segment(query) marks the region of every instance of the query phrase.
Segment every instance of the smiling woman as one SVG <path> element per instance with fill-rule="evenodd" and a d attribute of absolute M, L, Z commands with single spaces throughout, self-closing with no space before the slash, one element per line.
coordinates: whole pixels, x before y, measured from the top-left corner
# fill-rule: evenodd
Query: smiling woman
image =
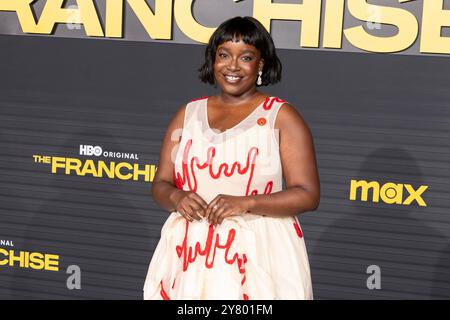
<path fill-rule="evenodd" d="M 308 126 L 295 108 L 283 99 L 258 91 L 257 86 L 273 84 L 280 81 L 282 68 L 270 35 L 258 21 L 250 17 L 236 17 L 222 23 L 211 37 L 205 52 L 205 62 L 199 70 L 201 81 L 220 86 L 220 94 L 193 100 L 179 110 L 170 123 L 161 148 L 159 167 L 152 184 L 152 194 L 155 202 L 171 213 L 163 227 L 160 241 L 153 255 L 144 286 L 144 299 L 313 299 L 308 256 L 297 214 L 315 210 L 319 205 L 320 191 L 313 140 Z M 181 141 L 172 139 L 174 131 L 182 128 Z M 283 191 L 283 177 L 287 186 Z"/>

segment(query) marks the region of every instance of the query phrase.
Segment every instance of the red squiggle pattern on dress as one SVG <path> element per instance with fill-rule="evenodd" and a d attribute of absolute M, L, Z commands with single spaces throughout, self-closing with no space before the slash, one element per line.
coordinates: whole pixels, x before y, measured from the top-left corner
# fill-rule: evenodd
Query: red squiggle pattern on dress
<path fill-rule="evenodd" d="M 163 286 L 163 282 L 161 280 L 160 285 L 161 289 L 160 292 L 161 296 L 163 299 L 164 300 L 171 300 L 167 293 L 166 292 Z"/>
<path fill-rule="evenodd" d="M 270 98 L 266 98 L 264 102 L 263 107 L 266 110 L 270 110 L 272 108 L 273 104 L 275 101 L 280 102 L 286 102 L 286 100 L 281 99 L 277 97 L 275 97 L 271 99 Z"/>
<path fill-rule="evenodd" d="M 214 236 L 214 226 L 210 223 L 206 240 L 203 249 L 200 242 L 196 242 L 194 246 L 188 245 L 188 240 L 187 240 L 189 228 L 189 223 L 186 219 L 186 225 L 184 238 L 181 245 L 176 246 L 176 251 L 179 258 L 182 258 L 183 262 L 183 272 L 188 269 L 190 264 L 194 263 L 199 256 L 205 256 L 205 267 L 209 269 L 213 268 L 215 262 L 216 252 L 217 249 L 221 249 L 225 250 L 225 262 L 230 265 L 237 263 L 237 266 L 240 274 L 243 275 L 241 285 L 244 285 L 246 280 L 245 271 L 245 263 L 247 262 L 247 258 L 245 254 L 240 258 L 238 253 L 235 253 L 231 259 L 228 255 L 236 235 L 236 230 L 232 227 L 228 232 L 226 243 L 221 245 L 219 233 Z"/>
<path fill-rule="evenodd" d="M 189 139 L 186 143 L 183 151 L 182 166 L 182 175 L 174 170 L 174 183 L 177 188 L 182 189 L 186 182 L 188 183 L 189 190 L 196 192 L 197 190 L 197 179 L 195 173 L 195 167 L 199 169 L 204 169 L 208 167 L 208 172 L 213 179 L 219 179 L 223 173 L 225 176 L 229 177 L 233 175 L 236 169 L 238 174 L 243 175 L 247 173 L 250 170 L 249 178 L 247 182 L 245 196 L 249 195 L 250 187 L 255 167 L 255 162 L 259 151 L 257 147 L 251 147 L 248 152 L 245 166 L 242 166 L 237 160 L 232 164 L 231 169 L 227 163 L 220 163 L 217 172 L 214 172 L 213 166 L 213 162 L 216 152 L 216 148 L 213 146 L 209 147 L 207 151 L 207 160 L 201 165 L 198 157 L 194 156 L 189 159 L 189 154 L 192 143 L 192 139 Z M 252 193 L 257 190 L 253 190 Z"/>
<path fill-rule="evenodd" d="M 271 180 L 267 182 L 264 190 L 263 194 L 270 194 L 272 190 L 273 185 L 273 181 Z M 258 193 L 258 191 L 256 189 L 251 192 L 251 195 L 257 195 Z"/>
<path fill-rule="evenodd" d="M 241 274 L 245 272 L 245 264 L 247 260 L 245 253 L 240 258 L 238 253 L 235 253 L 232 258 L 229 258 L 229 252 L 235 238 L 236 230 L 232 227 L 228 232 L 226 243 L 221 245 L 219 233 L 214 235 L 214 226 L 210 223 L 208 230 L 207 238 L 203 248 L 201 242 L 196 242 L 194 246 L 188 245 L 188 232 L 190 223 L 186 220 L 186 225 L 184 238 L 181 245 L 176 246 L 177 256 L 183 259 L 183 271 L 187 270 L 190 264 L 194 263 L 198 256 L 205 256 L 205 266 L 209 269 L 213 268 L 215 262 L 216 250 L 221 249 L 225 250 L 225 262 L 231 265 L 237 262 L 238 269 Z"/>
<path fill-rule="evenodd" d="M 293 223 L 295 229 L 297 234 L 299 237 L 300 238 L 304 237 L 303 236 L 302 232 L 297 221 L 295 217 L 293 217 L 294 222 Z"/>

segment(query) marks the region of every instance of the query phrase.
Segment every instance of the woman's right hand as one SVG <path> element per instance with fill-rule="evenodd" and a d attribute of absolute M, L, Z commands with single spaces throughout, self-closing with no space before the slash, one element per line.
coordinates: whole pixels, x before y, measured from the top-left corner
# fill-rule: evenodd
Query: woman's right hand
<path fill-rule="evenodd" d="M 193 191 L 186 191 L 179 189 L 174 192 L 172 197 L 175 208 L 184 218 L 191 222 L 194 220 L 201 220 L 204 216 L 207 208 L 207 204 L 198 194 Z"/>

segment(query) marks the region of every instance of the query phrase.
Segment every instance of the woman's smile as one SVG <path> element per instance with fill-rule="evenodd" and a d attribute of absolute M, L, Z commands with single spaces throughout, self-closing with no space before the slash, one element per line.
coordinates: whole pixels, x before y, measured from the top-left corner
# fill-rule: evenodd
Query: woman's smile
<path fill-rule="evenodd" d="M 228 75 L 224 75 L 225 80 L 229 83 L 231 84 L 235 84 L 239 82 L 243 77 L 241 76 Z"/>

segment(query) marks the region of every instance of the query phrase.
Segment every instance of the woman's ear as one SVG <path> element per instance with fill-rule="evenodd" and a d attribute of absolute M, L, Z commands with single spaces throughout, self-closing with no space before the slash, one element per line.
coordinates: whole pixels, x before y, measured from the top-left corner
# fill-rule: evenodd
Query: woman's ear
<path fill-rule="evenodd" d="M 262 72 L 264 65 L 265 61 L 263 61 L 265 60 L 261 58 L 259 62 L 259 70 L 261 70 Z"/>

